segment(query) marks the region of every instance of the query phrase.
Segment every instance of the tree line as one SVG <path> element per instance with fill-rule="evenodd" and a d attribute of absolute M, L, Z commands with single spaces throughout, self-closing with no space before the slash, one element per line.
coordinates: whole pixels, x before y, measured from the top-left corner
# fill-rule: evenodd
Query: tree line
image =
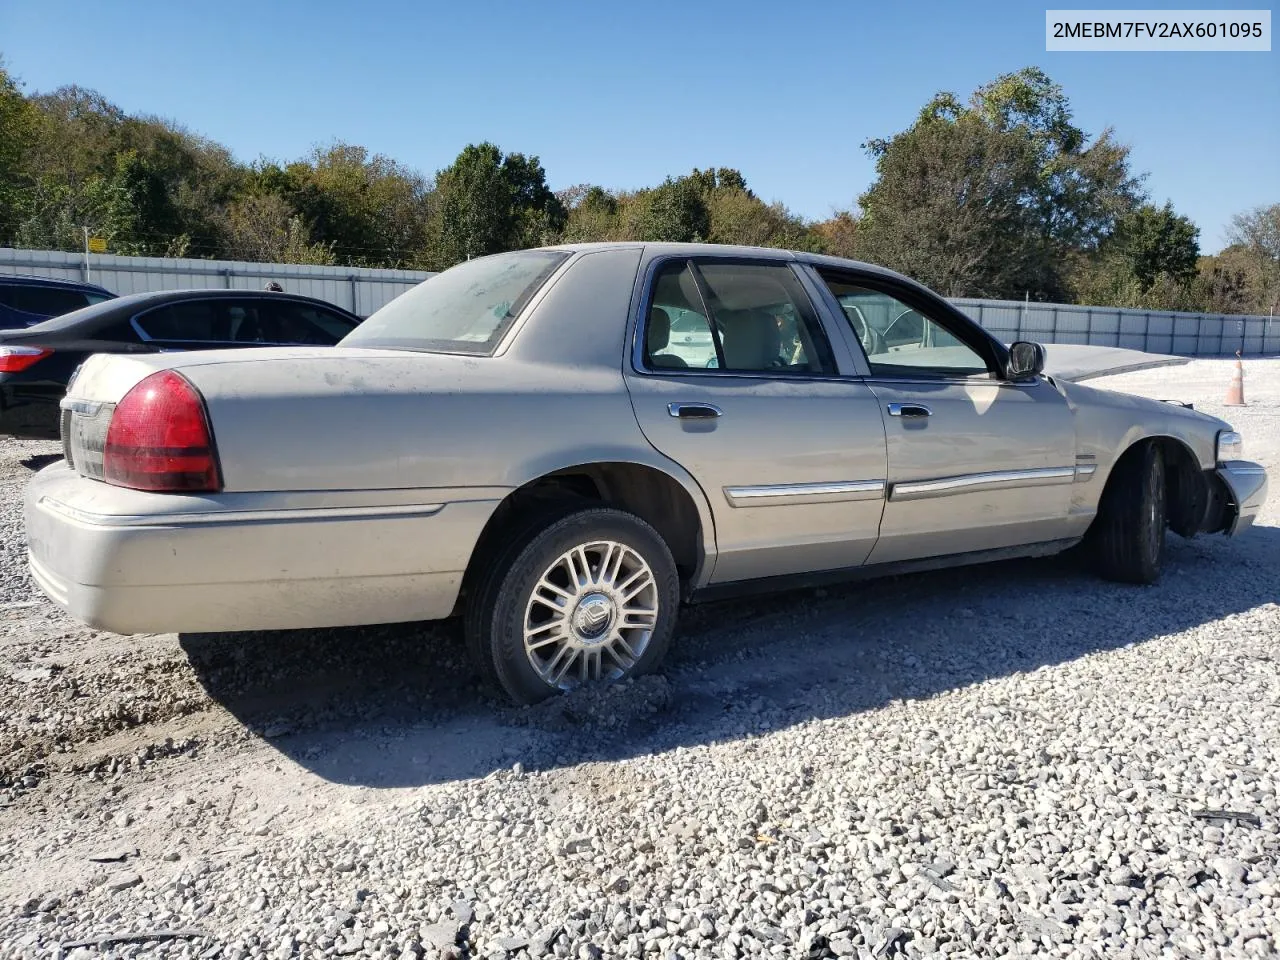
<path fill-rule="evenodd" d="M 431 176 L 359 146 L 336 141 L 292 162 L 238 162 L 226 148 L 164 118 L 129 115 L 92 90 L 74 86 L 28 95 L 0 63 L 0 244 L 41 249 L 81 250 L 84 227 L 107 240 L 111 253 L 440 270 L 470 257 L 556 242 L 605 240 L 704 241 L 809 250 L 874 262 L 908 274 L 949 296 L 1047 300 L 1145 308 L 1267 314 L 1280 307 L 1280 202 L 1236 215 L 1227 248 L 1215 256 L 1201 256 L 1197 226 L 1168 205 L 1153 204 L 1123 145 L 1110 128 L 1091 138 L 1075 124 L 1063 89 L 1035 67 L 1002 76 L 963 99 L 945 91 L 930 99 L 906 129 L 863 145 L 875 161 L 876 178 L 851 207 L 814 222 L 757 195 L 734 167 L 698 169 L 651 187 L 619 191 L 588 183 L 553 192 L 539 159 L 486 143 L 467 145 L 450 165 Z"/>

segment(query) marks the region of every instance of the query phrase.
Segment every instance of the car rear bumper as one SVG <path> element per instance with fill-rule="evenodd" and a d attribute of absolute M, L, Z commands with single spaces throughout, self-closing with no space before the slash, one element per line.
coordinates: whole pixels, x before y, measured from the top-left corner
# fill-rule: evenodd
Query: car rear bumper
<path fill-rule="evenodd" d="M 451 614 L 472 549 L 499 500 L 492 497 L 423 499 L 424 491 L 349 491 L 175 496 L 126 490 L 79 476 L 62 462 L 43 469 L 29 484 L 25 506 L 30 572 L 43 591 L 72 616 L 95 627 L 120 633 L 167 632 L 213 632 L 322 627 L 437 619 Z"/>
<path fill-rule="evenodd" d="M 1225 487 L 1230 497 L 1229 511 L 1223 531 L 1227 536 L 1233 536 L 1246 530 L 1251 526 L 1265 503 L 1268 490 L 1268 476 L 1263 465 L 1247 461 L 1229 461 L 1220 465 L 1215 472 Z"/>

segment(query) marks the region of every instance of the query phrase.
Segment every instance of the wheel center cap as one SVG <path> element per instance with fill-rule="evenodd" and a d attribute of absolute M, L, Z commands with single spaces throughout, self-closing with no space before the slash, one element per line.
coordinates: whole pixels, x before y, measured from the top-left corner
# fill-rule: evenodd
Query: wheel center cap
<path fill-rule="evenodd" d="M 573 615 L 573 628 L 580 638 L 585 641 L 596 641 L 603 637 L 611 626 L 615 616 L 614 602 L 608 597 L 599 593 L 592 593 L 583 597 L 578 603 Z"/>

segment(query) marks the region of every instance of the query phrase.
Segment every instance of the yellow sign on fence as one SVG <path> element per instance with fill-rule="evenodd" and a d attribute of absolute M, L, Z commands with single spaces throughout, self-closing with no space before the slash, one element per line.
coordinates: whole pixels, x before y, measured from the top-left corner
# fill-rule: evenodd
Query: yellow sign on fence
<path fill-rule="evenodd" d="M 98 237 L 89 237 L 87 242 L 88 250 L 93 253 L 106 253 L 107 249 L 107 242 L 106 238 Z"/>

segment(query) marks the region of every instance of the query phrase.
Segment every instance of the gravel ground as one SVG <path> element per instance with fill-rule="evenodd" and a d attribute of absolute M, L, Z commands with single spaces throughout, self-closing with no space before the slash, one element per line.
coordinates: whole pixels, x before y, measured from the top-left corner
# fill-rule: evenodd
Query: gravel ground
<path fill-rule="evenodd" d="M 685 618 L 664 676 L 516 711 L 479 688 L 458 648 L 456 628 L 411 626 L 244 636 L 118 637 L 81 628 L 40 599 L 24 573 L 19 498 L 32 457 L 56 454 L 54 445 L 0 442 L 0 957 L 330 957 L 896 957 L 900 956 L 1269 957 L 1280 955 L 1280 570 L 1280 500 L 1245 537 L 1172 540 L 1166 578 L 1152 589 L 1100 583 L 1068 559 L 1004 564 L 697 608 Z M 1280 473 L 1280 360 L 1248 363 L 1248 408 L 1228 412 L 1252 456 Z M 1201 362 L 1094 382 L 1220 413 L 1230 363 Z"/>

